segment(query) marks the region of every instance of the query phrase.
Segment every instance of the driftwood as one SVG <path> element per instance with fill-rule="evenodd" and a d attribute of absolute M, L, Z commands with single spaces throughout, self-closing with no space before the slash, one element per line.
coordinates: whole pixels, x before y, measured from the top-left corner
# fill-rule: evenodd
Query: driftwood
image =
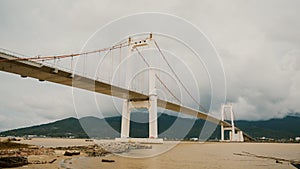
<path fill-rule="evenodd" d="M 115 160 L 103 159 L 102 158 L 102 162 L 106 162 L 110 163 L 115 162 Z"/>
<path fill-rule="evenodd" d="M 296 160 L 292 160 L 281 158 L 274 157 L 268 156 L 257 155 L 247 152 L 243 151 L 242 153 L 232 153 L 235 155 L 243 156 L 254 157 L 264 159 L 268 159 L 275 160 L 277 164 L 278 163 L 287 162 L 291 164 L 297 168 L 300 169 L 300 161 Z"/>
<path fill-rule="evenodd" d="M 58 159 L 54 159 L 48 162 L 50 163 L 51 164 L 57 160 Z"/>
<path fill-rule="evenodd" d="M 300 163 L 291 163 L 292 165 L 298 169 L 300 169 Z"/>

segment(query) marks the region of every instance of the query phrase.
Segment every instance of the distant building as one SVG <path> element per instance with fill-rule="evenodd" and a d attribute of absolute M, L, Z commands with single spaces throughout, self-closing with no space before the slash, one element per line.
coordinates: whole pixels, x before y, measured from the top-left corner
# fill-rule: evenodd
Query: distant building
<path fill-rule="evenodd" d="M 31 138 L 29 139 L 33 138 L 37 138 L 39 136 L 35 135 L 25 135 L 24 138 Z"/>
<path fill-rule="evenodd" d="M 300 141 L 300 137 L 295 137 L 295 141 Z"/>
<path fill-rule="evenodd" d="M 259 141 L 267 142 L 271 142 L 275 141 L 273 138 L 261 137 L 260 136 Z"/>
<path fill-rule="evenodd" d="M 264 137 L 260 137 L 259 140 L 266 140 L 268 138 Z"/>
<path fill-rule="evenodd" d="M 190 141 L 199 141 L 199 138 L 190 138 Z"/>

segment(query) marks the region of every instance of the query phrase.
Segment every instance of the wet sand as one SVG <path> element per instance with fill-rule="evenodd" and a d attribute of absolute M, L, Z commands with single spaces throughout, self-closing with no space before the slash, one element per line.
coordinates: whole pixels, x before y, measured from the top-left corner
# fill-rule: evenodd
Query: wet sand
<path fill-rule="evenodd" d="M 203 168 L 239 168 L 250 169 L 257 168 L 255 169 L 263 168 L 261 169 L 270 168 L 295 168 L 286 162 L 280 163 L 276 163 L 276 160 L 262 159 L 254 157 L 240 156 L 234 155 L 234 153 L 241 153 L 245 151 L 248 152 L 259 155 L 278 157 L 288 159 L 295 159 L 300 160 L 300 144 L 277 144 L 271 143 L 267 144 L 259 143 L 182 143 L 165 153 L 151 158 L 129 158 L 113 155 L 106 158 L 115 160 L 115 163 L 102 163 L 100 158 L 78 159 L 69 167 L 80 168 L 99 168 L 114 169 L 118 168 L 135 169 L 160 169 L 158 168 L 167 169 L 180 169 L 184 168 L 188 169 Z M 137 153 L 142 153 L 146 150 L 134 150 L 129 153 L 139 154 Z"/>
<path fill-rule="evenodd" d="M 70 157 L 66 157 L 61 154 L 64 152 L 59 152 L 55 155 L 46 157 L 40 156 L 33 156 L 29 157 L 29 160 L 36 158 L 40 160 L 47 160 L 49 161 L 55 158 L 58 160 L 51 164 L 32 164 L 25 167 L 28 168 L 41 168 L 45 169 L 70 168 L 78 169 L 87 168 L 92 169 L 97 168 L 112 169 L 116 169 L 120 168 L 125 169 L 157 169 L 161 168 L 166 169 L 180 169 L 185 168 L 189 169 L 202 168 L 214 168 L 218 169 L 227 168 L 237 168 L 250 169 L 255 168 L 259 169 L 272 168 L 295 168 L 287 162 L 276 163 L 276 160 L 272 159 L 263 159 L 255 157 L 243 156 L 237 155 L 234 153 L 239 153 L 248 152 L 257 155 L 280 158 L 290 160 L 300 160 L 300 144 L 267 143 L 209 143 L 187 142 L 183 142 L 172 148 L 172 143 L 173 142 L 164 142 L 164 144 L 154 144 L 152 150 L 145 149 L 141 150 L 133 150 L 128 153 L 122 154 L 112 154 L 105 157 L 87 157 L 83 154 L 79 156 Z M 56 139 L 52 140 L 46 139 L 35 139 L 26 141 L 25 143 L 41 145 L 54 146 L 51 144 L 58 144 L 58 146 L 77 145 L 84 145 L 93 144 L 93 142 L 86 142 L 82 140 L 71 139 L 67 140 L 63 139 Z M 167 149 L 171 148 L 169 151 L 149 158 L 130 158 L 127 156 L 136 157 L 140 157 L 163 148 Z M 103 159 L 115 160 L 115 162 L 109 163 L 100 162 Z M 109 142 L 109 140 L 104 140 L 104 142 Z"/>

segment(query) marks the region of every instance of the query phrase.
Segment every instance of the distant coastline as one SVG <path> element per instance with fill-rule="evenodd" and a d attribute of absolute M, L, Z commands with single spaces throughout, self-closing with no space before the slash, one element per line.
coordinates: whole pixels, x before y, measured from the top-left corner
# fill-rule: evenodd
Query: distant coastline
<path fill-rule="evenodd" d="M 23 128 L 0 132 L 0 136 L 22 137 L 27 138 L 25 137 L 71 138 L 86 138 L 107 139 L 111 139 L 119 137 L 121 119 L 120 115 L 115 117 L 110 117 L 102 119 L 94 117 L 86 117 L 78 119 L 72 117 L 45 124 Z M 253 137 L 259 142 L 300 142 L 300 117 L 296 116 L 288 116 L 282 119 L 274 119 L 263 121 L 248 121 L 240 120 L 236 121 L 236 125 Z M 178 117 L 165 114 L 159 114 L 159 128 L 160 138 L 164 138 L 166 140 L 189 140 L 193 138 L 199 138 L 199 134 L 203 125 L 204 121 L 199 119 L 198 120 Z M 132 122 L 132 126 L 131 128 L 133 135 L 130 137 L 146 138 L 148 133 L 148 124 L 144 123 Z M 185 124 L 194 123 L 194 124 L 187 133 L 180 133 L 180 130 L 173 129 L 174 131 L 165 132 L 175 121 L 183 125 Z M 216 129 L 212 134 L 209 140 L 204 141 L 219 141 L 220 131 L 218 126 Z M 134 113 L 133 116 L 136 116 L 137 121 L 142 118 L 144 122 L 148 115 L 144 113 Z"/>

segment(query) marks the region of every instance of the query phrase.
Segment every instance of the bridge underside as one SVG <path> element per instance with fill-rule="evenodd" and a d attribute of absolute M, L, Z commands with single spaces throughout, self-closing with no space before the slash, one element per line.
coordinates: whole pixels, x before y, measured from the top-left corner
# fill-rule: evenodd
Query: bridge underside
<path fill-rule="evenodd" d="M 77 88 L 99 93 L 116 97 L 123 99 L 128 99 L 133 101 L 137 100 L 148 100 L 149 96 L 133 91 L 115 86 L 110 84 L 99 81 L 81 76 L 76 74 L 73 76 L 71 72 L 66 71 L 62 70 L 56 70 L 55 68 L 31 61 L 22 61 L 12 60 L 17 57 L 4 53 L 0 53 L 0 70 L 6 72 L 17 74 L 23 77 L 29 77 L 37 79 L 41 81 L 47 81 L 68 86 L 76 87 Z M 201 119 L 206 120 L 219 125 L 221 124 L 225 127 L 230 127 L 231 125 L 225 121 L 221 121 L 216 118 L 194 109 L 189 108 L 178 104 L 163 100 L 157 99 L 157 106 L 173 111 L 178 112 L 196 117 Z M 252 138 L 246 134 L 244 134 L 245 140 L 252 140 Z M 237 132 L 241 129 L 236 128 Z"/>

